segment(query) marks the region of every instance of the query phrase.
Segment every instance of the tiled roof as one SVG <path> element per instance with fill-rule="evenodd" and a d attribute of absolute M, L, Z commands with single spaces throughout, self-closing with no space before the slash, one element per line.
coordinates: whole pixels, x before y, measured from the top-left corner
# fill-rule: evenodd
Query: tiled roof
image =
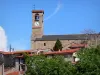
<path fill-rule="evenodd" d="M 84 48 L 88 45 L 86 44 L 73 44 L 68 48 L 80 48 L 84 47 Z"/>
<path fill-rule="evenodd" d="M 33 50 L 22 50 L 24 51 L 20 51 L 8 52 L 0 51 L 0 53 L 5 54 L 15 54 L 23 53 L 27 52 L 25 53 L 29 52 L 33 52 Z"/>
<path fill-rule="evenodd" d="M 24 50 L 22 51 L 16 51 L 12 53 L 16 54 L 21 53 L 25 53 L 26 51 L 26 53 L 34 51 L 32 50 Z"/>
<path fill-rule="evenodd" d="M 72 49 L 59 51 L 49 52 L 43 53 L 46 55 L 59 54 L 57 55 L 61 54 L 64 54 L 73 53 L 81 49 L 79 48 L 75 49 Z"/>
<path fill-rule="evenodd" d="M 86 44 L 73 44 L 68 48 L 70 48 L 74 47 L 78 49 L 71 49 L 59 51 L 49 52 L 44 52 L 44 54 L 59 54 L 62 53 L 60 54 L 68 53 L 72 53 L 77 50 L 79 50 L 79 48 L 86 47 L 88 45 Z M 17 54 L 24 53 L 37 52 L 37 50 L 22 50 L 24 51 L 20 51 L 10 52 L 6 52 L 0 51 L 0 53 L 5 54 Z M 24 57 L 22 56 L 17 56 L 20 57 Z M 31 53 L 30 56 L 32 56 Z"/>
<path fill-rule="evenodd" d="M 1 53 L 3 53 L 2 49 L 0 52 Z"/>
<path fill-rule="evenodd" d="M 24 71 L 16 71 L 12 72 L 5 75 L 21 75 L 22 73 L 22 75 L 26 72 Z"/>
<path fill-rule="evenodd" d="M 73 53 L 81 49 L 79 48 L 75 49 L 71 49 L 59 51 L 48 52 L 44 52 L 43 54 L 48 55 L 57 54 L 55 55 L 59 54 L 57 55 L 62 54 L 66 54 Z M 15 56 L 18 58 L 23 58 L 23 55 L 19 56 Z M 29 56 L 33 56 L 34 54 L 29 54 Z M 37 54 L 35 54 L 35 55 L 36 55 Z"/>
<path fill-rule="evenodd" d="M 44 13 L 44 10 L 32 10 L 32 13 Z"/>
<path fill-rule="evenodd" d="M 5 75 L 19 75 L 19 71 L 14 71 L 16 72 L 12 72 Z"/>
<path fill-rule="evenodd" d="M 36 38 L 36 41 L 51 41 L 59 39 L 62 40 L 83 40 L 87 39 L 85 34 L 71 34 L 73 35 L 69 34 L 71 35 L 43 35 L 42 38 Z M 34 40 L 33 38 L 32 40 Z"/>

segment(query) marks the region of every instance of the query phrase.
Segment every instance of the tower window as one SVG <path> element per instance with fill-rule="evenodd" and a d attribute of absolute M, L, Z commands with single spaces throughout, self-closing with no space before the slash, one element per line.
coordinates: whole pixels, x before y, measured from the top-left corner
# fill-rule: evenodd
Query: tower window
<path fill-rule="evenodd" d="M 39 21 L 39 15 L 35 15 L 35 20 L 38 21 Z"/>
<path fill-rule="evenodd" d="M 44 46 L 46 46 L 46 43 L 44 43 Z"/>

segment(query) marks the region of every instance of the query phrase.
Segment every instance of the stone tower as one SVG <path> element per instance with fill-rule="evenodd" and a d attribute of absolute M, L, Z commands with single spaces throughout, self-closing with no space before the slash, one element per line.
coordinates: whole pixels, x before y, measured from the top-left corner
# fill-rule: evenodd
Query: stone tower
<path fill-rule="evenodd" d="M 42 10 L 33 10 L 32 13 L 32 31 L 31 44 L 32 46 L 34 44 L 34 40 L 37 38 L 42 38 L 43 34 L 43 21 L 44 11 Z M 32 47 L 32 49 L 33 49 L 33 48 Z"/>
<path fill-rule="evenodd" d="M 42 10 L 33 10 L 32 13 L 32 37 L 35 38 L 41 38 L 43 34 L 43 19 L 44 11 Z"/>

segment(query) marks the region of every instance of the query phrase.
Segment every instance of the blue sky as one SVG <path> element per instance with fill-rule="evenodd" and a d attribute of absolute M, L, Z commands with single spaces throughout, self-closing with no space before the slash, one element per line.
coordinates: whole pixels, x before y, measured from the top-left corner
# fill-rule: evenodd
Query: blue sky
<path fill-rule="evenodd" d="M 12 44 L 12 47 L 16 48 L 14 49 L 19 49 L 23 50 L 30 49 L 30 40 L 32 28 L 32 14 L 31 12 L 34 7 L 33 5 L 35 4 L 35 9 L 40 9 L 44 10 L 44 19 L 45 19 L 49 16 L 52 16 L 45 20 L 44 22 L 44 33 L 45 35 L 52 34 L 75 34 L 80 33 L 85 29 L 92 29 L 96 31 L 97 32 L 99 32 L 100 26 L 100 0 L 60 0 L 60 2 L 59 4 L 59 0 L 0 0 L 0 26 L 2 26 L 5 30 L 6 34 L 8 38 L 8 45 L 11 44 Z"/>

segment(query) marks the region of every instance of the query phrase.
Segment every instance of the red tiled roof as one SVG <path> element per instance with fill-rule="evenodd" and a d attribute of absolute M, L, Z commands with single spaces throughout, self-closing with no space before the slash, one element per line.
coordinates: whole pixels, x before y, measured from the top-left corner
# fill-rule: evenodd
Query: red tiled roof
<path fill-rule="evenodd" d="M 12 72 L 5 75 L 19 75 L 19 71 L 14 71 L 16 72 Z"/>
<path fill-rule="evenodd" d="M 76 48 L 78 49 L 71 49 L 59 51 L 48 52 L 42 53 L 46 55 L 59 54 L 57 55 L 61 54 L 64 54 L 73 53 L 79 50 L 81 48 Z M 19 56 L 15 56 L 18 58 L 23 58 L 23 55 Z M 29 54 L 29 56 L 33 56 L 33 54 Z"/>
<path fill-rule="evenodd" d="M 72 49 L 59 51 L 49 52 L 44 53 L 45 55 L 58 54 L 64 54 L 73 53 L 79 50 L 81 48 L 76 48 L 78 49 Z"/>
<path fill-rule="evenodd" d="M 59 51 L 49 52 L 44 53 L 45 55 L 52 54 L 63 54 L 72 53 L 78 50 L 80 50 L 78 49 L 86 46 L 88 45 L 84 44 L 73 44 L 69 47 L 71 48 L 72 47 L 77 47 L 77 49 L 72 49 Z M 0 51 L 0 53 L 5 54 L 16 54 L 25 53 L 29 53 L 35 50 L 23 50 L 25 51 L 20 51 L 10 52 L 6 52 Z M 17 56 L 20 57 L 24 57 L 22 56 Z M 31 54 L 30 56 L 32 56 Z"/>
<path fill-rule="evenodd" d="M 6 52 L 0 51 L 0 53 L 5 54 L 15 54 L 24 53 L 28 53 L 34 51 L 32 50 L 22 50 L 24 51 L 20 51 L 10 52 Z"/>
<path fill-rule="evenodd" d="M 32 13 L 44 13 L 44 10 L 32 10 Z"/>
<path fill-rule="evenodd" d="M 12 72 L 5 75 L 18 75 L 26 73 L 23 71 L 16 71 Z"/>
<path fill-rule="evenodd" d="M 73 44 L 68 48 L 74 47 L 78 47 L 79 48 L 87 46 L 87 44 Z"/>
<path fill-rule="evenodd" d="M 11 52 L 15 54 L 24 53 L 28 53 L 34 51 L 32 50 L 22 50 L 24 51 L 19 51 Z"/>
<path fill-rule="evenodd" d="M 24 71 L 20 71 L 20 74 L 24 74 L 26 72 Z"/>
<path fill-rule="evenodd" d="M 2 53 L 4 52 L 0 50 L 0 53 Z"/>

